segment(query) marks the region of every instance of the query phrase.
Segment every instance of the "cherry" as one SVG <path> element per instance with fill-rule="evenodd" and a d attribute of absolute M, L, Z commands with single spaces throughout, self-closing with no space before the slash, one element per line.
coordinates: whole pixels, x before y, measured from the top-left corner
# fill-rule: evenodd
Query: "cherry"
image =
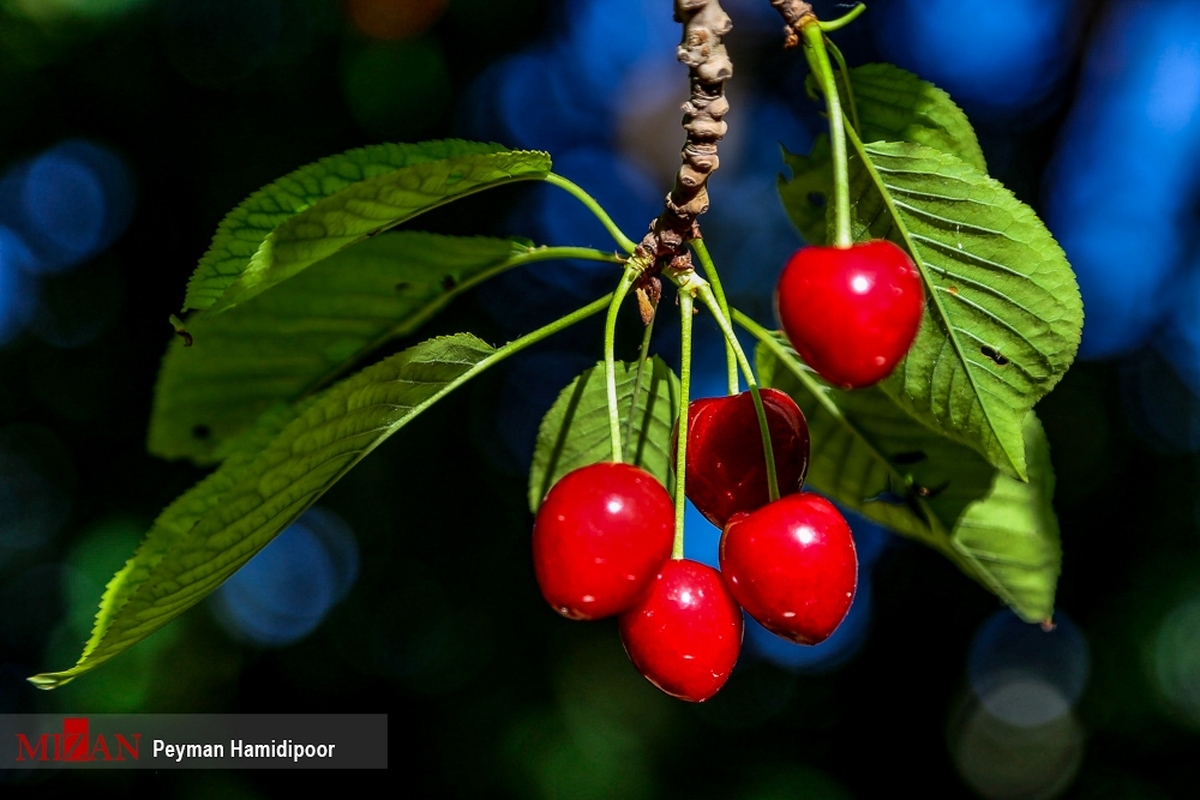
<path fill-rule="evenodd" d="M 701 702 L 713 696 L 724 684 L 735 666 L 742 645 L 743 623 L 741 611 L 718 571 L 693 560 L 671 559 L 664 564 L 639 602 L 619 617 L 620 636 L 628 654 L 641 674 L 665 693 L 692 702 Z"/>
<path fill-rule="evenodd" d="M 686 455 L 686 494 L 698 510 L 720 529 L 735 512 L 756 510 L 770 502 L 767 475 L 758 422 L 751 392 L 747 391 L 733 396 L 697 399 L 688 408 L 688 447 Z M 760 391 L 772 445 L 780 494 L 794 493 L 801 489 L 808 465 L 810 446 L 808 427 L 803 414 L 792 398 L 779 390 L 767 388 Z"/>
<path fill-rule="evenodd" d="M 859 388 L 871 385 L 885 378 L 908 352 L 916 336 L 924 307 L 923 284 L 911 259 L 901 248 L 886 240 L 874 240 L 845 248 L 814 246 L 802 248 L 790 258 L 780 278 L 776 293 L 776 307 L 783 329 L 803 360 L 826 380 L 842 388 Z"/>
<path fill-rule="evenodd" d="M 849 526 L 835 507 L 821 496 L 807 492 L 786 496 L 752 513 L 735 514 L 726 525 L 720 541 L 720 567 L 734 597 L 751 616 L 770 631 L 800 644 L 817 644 L 829 637 L 845 617 L 853 600 L 857 579 L 857 557 Z"/>
<path fill-rule="evenodd" d="M 591 620 L 617 614 L 633 605 L 671 553 L 674 535 L 674 507 L 671 498 L 655 477 L 638 467 L 620 463 L 602 462 L 578 468 L 561 478 L 550 490 L 535 517 L 532 547 L 536 577 L 544 598 L 557 612 L 570 619 Z"/>

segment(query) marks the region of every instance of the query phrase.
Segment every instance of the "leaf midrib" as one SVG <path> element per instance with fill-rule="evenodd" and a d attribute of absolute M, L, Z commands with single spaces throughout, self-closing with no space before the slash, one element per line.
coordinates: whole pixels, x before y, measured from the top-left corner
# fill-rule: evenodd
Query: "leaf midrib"
<path fill-rule="evenodd" d="M 846 134 L 854 146 L 865 168 L 873 181 L 892 217 L 893 223 L 902 235 L 927 286 L 934 287 L 935 283 L 930 276 L 924 262 L 912 240 L 909 232 L 893 202 L 890 193 L 868 155 L 864 146 L 851 125 L 846 124 Z M 951 342 L 955 354 L 963 367 L 963 371 L 975 395 L 980 396 L 983 390 L 978 384 L 957 335 L 950 335 L 955 329 L 938 293 L 932 290 L 929 295 L 942 323 L 946 327 L 948 334 L 946 338 Z M 984 403 L 979 402 L 980 410 L 987 423 L 992 435 L 1014 471 L 1022 480 L 1026 479 L 1025 473 L 1013 459 L 998 432 L 991 412 Z"/>

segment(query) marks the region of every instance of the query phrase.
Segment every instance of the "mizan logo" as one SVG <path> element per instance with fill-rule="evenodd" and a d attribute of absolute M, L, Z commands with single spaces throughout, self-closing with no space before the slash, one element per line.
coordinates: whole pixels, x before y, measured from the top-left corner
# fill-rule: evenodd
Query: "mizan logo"
<path fill-rule="evenodd" d="M 113 734 L 111 739 L 106 739 L 105 734 L 96 734 L 94 738 L 89 735 L 89 718 L 64 718 L 62 733 L 41 733 L 32 742 L 26 734 L 16 733 L 17 747 L 16 761 L 92 762 L 97 761 L 125 761 L 127 756 L 133 760 L 139 760 L 140 733 L 125 735 L 119 733 Z"/>

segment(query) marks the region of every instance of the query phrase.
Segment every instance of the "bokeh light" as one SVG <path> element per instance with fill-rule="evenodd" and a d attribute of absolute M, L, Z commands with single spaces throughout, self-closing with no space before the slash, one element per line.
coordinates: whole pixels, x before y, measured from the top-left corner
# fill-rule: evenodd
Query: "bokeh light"
<path fill-rule="evenodd" d="M 444 13 L 449 0 L 344 0 L 346 13 L 357 28 L 369 37 L 386 40 L 395 40 L 407 38 L 422 32 L 435 22 Z"/>
<path fill-rule="evenodd" d="M 1154 636 L 1152 655 L 1152 671 L 1154 682 L 1161 696 L 1174 713 L 1175 717 L 1194 729 L 1200 729 L 1200 595 L 1194 595 L 1170 610 L 1160 624 Z"/>
<path fill-rule="evenodd" d="M 876 19 L 876 40 L 887 57 L 947 90 L 958 101 L 980 111 L 994 113 L 1026 108 L 1045 97 L 1062 77 L 1070 57 L 1075 3 L 1068 1 L 1018 0 L 1001 4 L 984 0 L 893 0 Z"/>
<path fill-rule="evenodd" d="M 1016 726 L 994 716 L 983 705 L 967 703 L 951 726 L 950 745 L 954 762 L 961 776 L 974 791 L 988 800 L 1050 800 L 1063 794 L 1072 784 L 1082 764 L 1085 746 L 1084 729 L 1073 713 L 1064 714 L 1038 726 Z"/>
<path fill-rule="evenodd" d="M 519 53 L 491 67 L 480 76 L 469 92 L 466 105 L 476 110 L 467 121 L 468 133 L 485 138 L 493 138 L 526 148 L 543 149 L 558 154 L 599 131 L 599 115 L 587 107 L 573 90 L 559 55 L 547 49 L 539 48 Z"/>
<path fill-rule="evenodd" d="M 34 258 L 22 240 L 7 227 L 0 226 L 0 347 L 14 338 L 32 317 L 37 305 L 35 285 L 27 274 Z"/>
<path fill-rule="evenodd" d="M 674 52 L 679 42 L 679 28 L 672 18 L 672 7 L 655 0 L 579 0 L 572 4 L 571 12 L 566 19 L 566 33 L 554 43 L 563 54 L 563 66 L 571 71 L 570 84 L 587 100 L 588 104 L 601 112 L 616 108 L 624 98 L 613 89 L 619 85 L 623 74 L 645 56 Z"/>
<path fill-rule="evenodd" d="M 542 779 L 560 787 L 556 794 L 574 790 L 576 776 L 596 784 L 590 793 L 597 797 L 612 796 L 653 797 L 659 793 L 647 748 L 655 737 L 668 732 L 676 721 L 678 708 L 649 684 L 633 667 L 620 644 L 608 636 L 591 636 L 578 642 L 566 652 L 555 669 L 554 684 L 558 715 L 567 731 L 569 746 L 553 754 L 543 766 Z M 574 768 L 580 754 L 584 754 L 590 767 L 582 773 Z"/>
<path fill-rule="evenodd" d="M 359 126 L 373 139 L 383 141 L 417 140 L 438 126 L 445 111 L 449 108 L 451 83 L 444 55 L 436 40 L 424 37 L 396 43 L 372 42 L 348 54 L 343 72 L 344 95 L 351 114 Z"/>
<path fill-rule="evenodd" d="M 106 248 L 124 232 L 132 215 L 135 187 L 131 173 L 123 158 L 107 147 L 85 140 L 75 139 L 60 143 L 28 161 L 13 165 L 0 181 L 0 222 L 23 243 L 29 255 L 18 258 L 25 270 L 33 274 L 59 273 L 72 268 Z"/>
<path fill-rule="evenodd" d="M 1090 673 L 1090 653 L 1086 640 L 1078 627 L 1062 612 L 1056 613 L 1054 630 L 1049 631 L 1022 621 L 1008 609 L 997 612 L 981 625 L 971 644 L 967 669 L 969 683 L 980 702 L 990 714 L 1010 725 L 1032 727 L 1045 724 L 1070 712 L 1082 694 Z"/>
<path fill-rule="evenodd" d="M 1087 314 L 1080 354 L 1084 358 L 1103 358 L 1130 351 L 1147 342 L 1182 294 L 1172 289 L 1184 264 L 1199 171 L 1192 155 L 1200 133 L 1200 5 L 1174 0 L 1151 5 L 1133 4 L 1113 8 L 1090 46 L 1076 104 L 1064 125 L 1055 157 L 1048 170 L 1047 221 L 1076 271 Z"/>
<path fill-rule="evenodd" d="M 300 640 L 315 630 L 333 606 L 343 598 L 357 577 L 359 562 L 357 543 L 349 526 L 329 509 L 316 507 L 310 509 L 266 546 L 212 595 L 211 606 L 219 623 L 234 637 L 260 646 L 284 646 Z"/>

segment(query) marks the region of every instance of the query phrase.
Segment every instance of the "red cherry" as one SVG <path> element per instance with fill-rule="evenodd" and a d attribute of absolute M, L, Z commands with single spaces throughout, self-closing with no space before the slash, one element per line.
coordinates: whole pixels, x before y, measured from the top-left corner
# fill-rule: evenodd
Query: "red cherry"
<path fill-rule="evenodd" d="M 688 447 L 686 455 L 686 493 L 697 509 L 720 529 L 735 512 L 756 510 L 770 502 L 766 466 L 752 394 L 748 391 L 734 396 L 698 399 L 688 406 Z M 810 447 L 808 427 L 803 414 L 792 398 L 779 390 L 768 388 L 760 390 L 772 443 L 780 494 L 799 492 L 808 466 Z"/>
<path fill-rule="evenodd" d="M 718 572 L 712 568 L 691 560 L 673 559 L 664 564 L 639 602 L 619 617 L 620 635 L 626 650 L 639 672 L 664 693 L 693 702 L 701 702 L 713 696 L 724 684 L 735 666 L 742 645 L 743 623 L 741 611 Z"/>
<path fill-rule="evenodd" d="M 871 385 L 885 378 L 908 352 L 917 334 L 924 306 L 923 284 L 913 262 L 901 248 L 886 240 L 874 240 L 846 248 L 811 246 L 800 249 L 790 258 L 780 278 L 776 293 L 776 307 L 783 329 L 803 360 L 827 381 L 844 388 L 859 388 Z"/>
<path fill-rule="evenodd" d="M 852 602 L 857 580 L 857 558 L 851 531 L 844 518 L 831 503 L 816 494 L 802 493 L 787 496 L 750 514 L 739 514 L 730 519 L 723 532 L 720 545 L 720 567 L 732 594 L 750 616 L 772 632 L 799 644 L 817 644 L 829 637 L 845 617 Z"/>
<path fill-rule="evenodd" d="M 571 619 L 597 619 L 625 611 L 636 601 L 671 553 L 674 536 L 674 504 L 661 484 L 647 472 L 633 465 L 602 462 L 575 469 L 559 480 L 548 493 L 535 517 L 532 548 L 537 581 L 546 600 L 557 612 Z"/>

